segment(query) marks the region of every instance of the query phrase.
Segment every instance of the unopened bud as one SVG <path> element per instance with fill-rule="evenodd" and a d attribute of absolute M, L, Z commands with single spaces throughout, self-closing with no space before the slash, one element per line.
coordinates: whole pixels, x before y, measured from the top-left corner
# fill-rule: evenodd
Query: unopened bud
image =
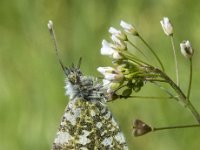
<path fill-rule="evenodd" d="M 164 17 L 163 20 L 160 21 L 162 28 L 164 32 L 167 36 L 172 36 L 173 34 L 173 27 L 168 17 Z"/>
<path fill-rule="evenodd" d="M 184 42 L 180 43 L 181 53 L 187 58 L 191 58 L 193 55 L 194 51 L 189 41 L 188 40 L 186 41 L 182 41 Z"/>
<path fill-rule="evenodd" d="M 151 127 L 142 121 L 138 119 L 137 118 L 134 122 L 134 127 L 133 128 L 135 129 L 134 134 L 134 136 L 141 136 L 150 132 L 153 130 L 152 127 Z"/>
<path fill-rule="evenodd" d="M 125 22 L 126 21 L 121 20 L 120 24 L 121 26 L 124 30 L 126 32 L 133 35 L 138 36 L 138 33 L 134 26 Z"/>
<path fill-rule="evenodd" d="M 97 70 L 102 74 L 103 74 L 105 79 L 111 81 L 119 82 L 123 81 L 124 76 L 123 75 L 121 72 L 111 67 L 98 67 Z"/>
<path fill-rule="evenodd" d="M 110 27 L 109 29 L 109 33 L 110 33 L 115 36 L 119 39 L 124 41 L 128 39 L 127 38 L 126 34 L 121 31 L 114 28 L 115 27 Z"/>
<path fill-rule="evenodd" d="M 113 45 L 115 49 L 122 50 L 126 50 L 127 47 L 125 42 L 119 39 L 117 36 L 113 35 L 111 37 L 112 41 L 116 44 Z"/>
<path fill-rule="evenodd" d="M 53 23 L 50 19 L 47 25 L 49 30 L 51 30 L 53 26 Z"/>

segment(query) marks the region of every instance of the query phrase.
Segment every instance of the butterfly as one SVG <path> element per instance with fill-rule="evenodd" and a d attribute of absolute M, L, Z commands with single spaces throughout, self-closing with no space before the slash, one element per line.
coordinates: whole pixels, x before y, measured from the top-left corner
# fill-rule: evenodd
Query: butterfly
<path fill-rule="evenodd" d="M 128 150 L 127 144 L 125 138 L 118 125 L 111 113 L 106 104 L 106 100 L 107 98 L 105 90 L 101 83 L 99 83 L 97 79 L 93 77 L 84 75 L 80 70 L 81 58 L 77 66 L 73 65 L 69 68 L 65 67 L 60 59 L 59 60 L 62 68 L 66 76 L 66 83 L 65 90 L 66 88 L 66 93 L 69 97 L 69 101 L 66 107 L 52 147 L 53 150 L 99 150 L 97 149 L 106 150 L 110 149 L 117 150 Z M 52 23 L 50 22 L 48 26 L 52 34 L 53 32 Z M 54 41 L 55 43 L 55 35 L 53 35 Z M 57 53 L 57 46 L 56 51 Z"/>

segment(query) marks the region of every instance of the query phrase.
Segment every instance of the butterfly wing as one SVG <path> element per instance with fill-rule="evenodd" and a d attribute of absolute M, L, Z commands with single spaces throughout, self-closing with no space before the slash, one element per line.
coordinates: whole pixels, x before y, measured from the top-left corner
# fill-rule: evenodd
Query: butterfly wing
<path fill-rule="evenodd" d="M 73 99 L 75 100 L 70 100 L 65 110 L 62 120 L 53 145 L 53 150 L 60 150 L 77 149 L 77 150 L 81 149 L 85 150 L 102 149 L 111 149 L 116 150 L 121 149 L 123 150 L 128 149 L 124 136 L 121 132 L 119 127 L 112 115 L 110 111 L 108 110 L 107 106 L 99 102 L 93 101 L 88 101 L 84 99 L 80 98 Z"/>

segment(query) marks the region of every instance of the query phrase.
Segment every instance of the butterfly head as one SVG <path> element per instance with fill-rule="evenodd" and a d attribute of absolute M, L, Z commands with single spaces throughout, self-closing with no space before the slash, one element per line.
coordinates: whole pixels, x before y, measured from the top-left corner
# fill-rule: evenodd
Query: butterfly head
<path fill-rule="evenodd" d="M 79 84 L 81 81 L 81 76 L 83 76 L 82 72 L 81 72 L 79 67 L 75 67 L 73 64 L 71 68 L 65 68 L 65 70 L 64 71 L 68 80 L 68 82 L 69 82 L 74 85 Z"/>
<path fill-rule="evenodd" d="M 64 72 L 65 72 L 67 78 L 66 83 L 65 90 L 66 88 L 66 95 L 68 95 L 71 100 L 78 98 L 80 98 L 84 99 L 88 101 L 102 101 L 105 97 L 105 93 L 102 84 L 98 83 L 97 79 L 94 79 L 96 78 L 89 76 L 85 76 L 80 70 L 80 68 L 81 58 L 77 66 L 73 65 L 69 68 L 64 68 Z"/>

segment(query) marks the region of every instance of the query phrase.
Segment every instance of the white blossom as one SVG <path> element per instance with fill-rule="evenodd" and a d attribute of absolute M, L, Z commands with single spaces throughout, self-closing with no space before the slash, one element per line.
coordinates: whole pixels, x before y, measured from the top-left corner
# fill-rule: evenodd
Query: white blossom
<path fill-rule="evenodd" d="M 114 43 L 115 43 L 114 47 L 117 49 L 121 50 L 125 50 L 126 49 L 126 45 L 125 42 L 120 40 L 117 36 L 113 35 L 112 34 L 111 38 Z"/>
<path fill-rule="evenodd" d="M 119 82 L 115 82 L 105 79 L 103 79 L 103 86 L 106 90 L 107 93 L 112 95 L 109 96 L 112 96 L 113 92 L 120 87 L 121 83 Z"/>
<path fill-rule="evenodd" d="M 192 47 L 190 42 L 188 40 L 186 41 L 182 41 L 184 42 L 180 43 L 181 53 L 187 58 L 191 58 L 193 55 L 194 51 Z"/>
<path fill-rule="evenodd" d="M 124 30 L 126 32 L 133 35 L 137 36 L 138 34 L 138 33 L 134 26 L 125 22 L 126 21 L 121 20 L 120 24 L 121 26 Z"/>
<path fill-rule="evenodd" d="M 117 28 L 111 27 L 109 29 L 109 33 L 110 33 L 115 36 L 121 40 L 126 40 L 127 38 L 127 36 L 120 30 L 115 29 Z"/>
<path fill-rule="evenodd" d="M 50 19 L 47 25 L 49 30 L 51 30 L 53 26 L 53 23 Z"/>
<path fill-rule="evenodd" d="M 121 59 L 122 57 L 118 52 L 114 52 L 116 53 L 112 53 L 114 54 L 112 55 L 113 59 Z"/>
<path fill-rule="evenodd" d="M 105 40 L 103 40 L 102 43 L 101 54 L 104 55 L 112 56 L 113 54 L 116 50 L 115 51 L 112 47 L 111 49 L 111 44 L 109 43 Z"/>
<path fill-rule="evenodd" d="M 107 42 L 108 41 L 104 40 L 102 42 L 101 54 L 104 55 L 110 56 L 114 58 L 115 59 L 121 59 L 122 57 L 118 52 L 118 51 L 114 49 L 115 45 L 112 44 Z"/>
<path fill-rule="evenodd" d="M 173 27 L 168 17 L 163 17 L 163 20 L 160 21 L 162 28 L 164 32 L 167 36 L 169 36 L 173 35 Z"/>
<path fill-rule="evenodd" d="M 107 73 L 111 73 L 115 72 L 115 69 L 111 67 L 98 67 L 97 69 L 101 74 L 105 75 Z"/>
<path fill-rule="evenodd" d="M 105 87 L 106 86 L 110 86 L 108 85 L 112 82 L 109 80 L 103 79 L 103 86 Z"/>
<path fill-rule="evenodd" d="M 103 76 L 104 74 L 104 79 L 111 81 L 115 81 L 119 82 L 123 80 L 123 76 L 124 77 L 122 73 L 115 69 L 111 67 L 98 67 L 97 69 Z"/>

